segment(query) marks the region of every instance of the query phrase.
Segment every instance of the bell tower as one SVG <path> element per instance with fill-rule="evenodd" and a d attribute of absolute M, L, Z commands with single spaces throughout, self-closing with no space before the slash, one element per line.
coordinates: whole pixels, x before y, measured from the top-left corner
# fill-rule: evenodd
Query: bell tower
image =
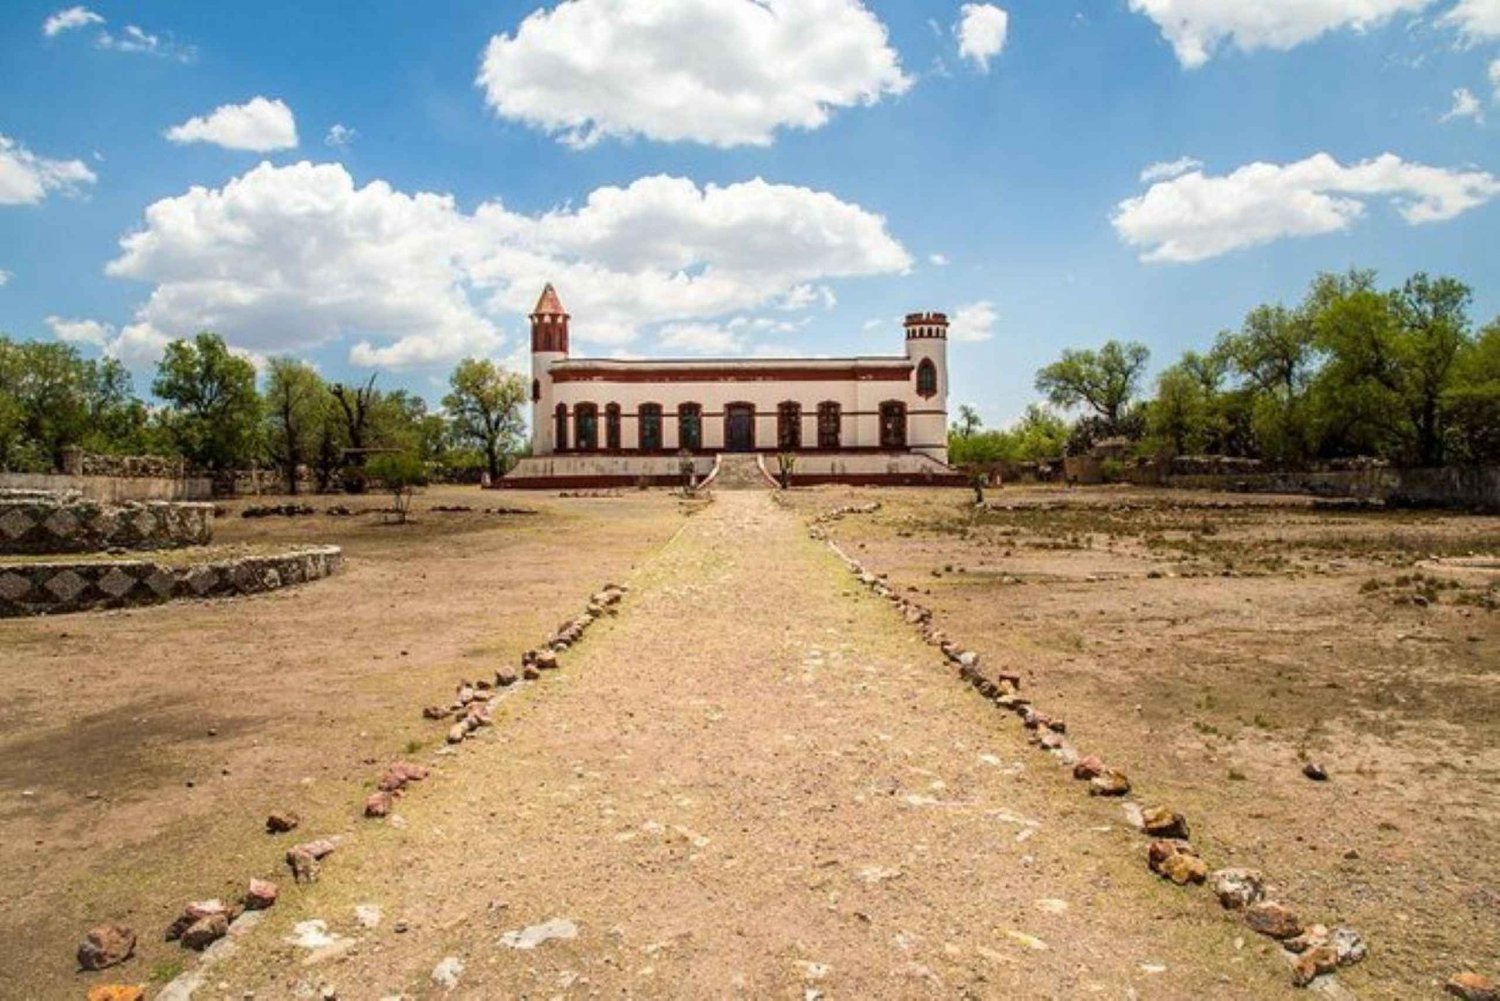
<path fill-rule="evenodd" d="M 947 341 L 949 322 L 946 314 L 937 312 L 911 313 L 905 318 L 906 354 L 914 363 L 912 389 L 915 395 L 915 404 L 909 411 L 909 433 L 914 450 L 922 452 L 941 462 L 947 463 L 947 404 L 949 384 Z"/>
<path fill-rule="evenodd" d="M 552 454 L 557 451 L 554 392 L 550 369 L 554 363 L 566 359 L 569 349 L 569 317 L 551 283 L 547 283 L 530 317 L 531 331 L 532 403 L 532 450 L 535 455 Z"/>

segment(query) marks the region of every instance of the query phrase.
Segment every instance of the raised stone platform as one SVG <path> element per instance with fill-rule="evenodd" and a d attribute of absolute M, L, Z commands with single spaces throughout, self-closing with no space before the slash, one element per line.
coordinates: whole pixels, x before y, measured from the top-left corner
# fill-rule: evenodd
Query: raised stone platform
<path fill-rule="evenodd" d="M 564 455 L 526 457 L 494 486 L 503 489 L 560 489 L 681 485 L 680 457 L 598 454 Z M 918 452 L 799 452 L 792 480 L 794 486 L 833 483 L 898 486 L 965 486 L 967 479 L 952 468 Z M 694 455 L 695 471 L 700 481 L 715 469 L 716 455 Z M 775 453 L 745 453 L 742 457 L 753 462 L 758 456 L 766 473 L 774 478 L 777 467 Z"/>
<path fill-rule="evenodd" d="M 164 549 L 208 544 L 212 540 L 214 508 L 212 504 L 177 502 L 133 502 L 113 504 L 80 498 L 77 494 L 33 491 L 14 491 L 0 495 L 0 554 L 42 554 L 100 552 L 115 549 Z"/>
<path fill-rule="evenodd" d="M 224 597 L 260 593 L 327 577 L 342 567 L 342 550 L 337 546 L 301 547 L 277 553 L 257 553 L 214 559 L 211 550 L 196 561 L 163 558 L 69 559 L 0 562 L 0 618 L 158 604 L 177 599 Z"/>

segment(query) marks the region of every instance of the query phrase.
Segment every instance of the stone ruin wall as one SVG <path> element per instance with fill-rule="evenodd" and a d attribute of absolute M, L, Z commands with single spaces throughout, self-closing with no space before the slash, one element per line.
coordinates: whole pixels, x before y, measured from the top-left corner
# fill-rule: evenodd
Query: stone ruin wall
<path fill-rule="evenodd" d="M 172 548 L 205 545 L 213 539 L 213 504 L 172 502 L 132 502 L 109 504 L 82 498 L 74 494 L 16 491 L 0 494 L 0 554 L 34 555 Z"/>
<path fill-rule="evenodd" d="M 0 618 L 158 604 L 176 599 L 226 597 L 261 593 L 330 576 L 341 568 L 343 557 L 338 546 L 323 546 L 274 555 L 255 555 L 176 567 L 144 559 L 68 562 L 65 558 L 55 561 L 0 565 Z"/>

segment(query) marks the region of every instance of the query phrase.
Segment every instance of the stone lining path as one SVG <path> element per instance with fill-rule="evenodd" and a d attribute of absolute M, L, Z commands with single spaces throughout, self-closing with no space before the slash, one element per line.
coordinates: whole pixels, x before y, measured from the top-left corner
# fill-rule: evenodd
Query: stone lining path
<path fill-rule="evenodd" d="M 958 681 L 885 603 L 852 586 L 843 566 L 767 493 L 724 493 L 630 579 L 631 596 L 618 618 L 604 621 L 544 679 L 506 701 L 493 726 L 459 748 L 420 793 L 398 802 L 399 822 L 379 822 L 311 888 L 278 906 L 276 928 L 315 917 L 359 941 L 335 962 L 308 967 L 295 947 L 260 944 L 257 957 L 225 972 L 233 991 L 249 987 L 263 997 L 333 988 L 339 998 L 415 997 L 1267 997 L 1290 996 L 1285 967 L 1231 919 L 1145 872 L 1142 837 L 1124 824 L 1117 805 L 1083 797 L 1062 769 L 1026 745 L 1020 728 Z M 353 904 L 377 904 L 388 919 L 373 931 L 353 922 Z"/>

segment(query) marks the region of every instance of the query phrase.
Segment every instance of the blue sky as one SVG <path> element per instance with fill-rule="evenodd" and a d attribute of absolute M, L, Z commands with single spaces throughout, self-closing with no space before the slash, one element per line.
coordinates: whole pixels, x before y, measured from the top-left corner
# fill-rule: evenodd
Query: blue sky
<path fill-rule="evenodd" d="M 1372 266 L 1391 283 L 1418 269 L 1455 275 L 1473 286 L 1478 321 L 1500 314 L 1500 103 L 1500 0 L 1095 0 L 1003 0 L 997 4 L 769 0 L 576 0 L 572 3 L 312 4 L 91 3 L 46 26 L 72 4 L 8 2 L 0 12 L 0 330 L 21 338 L 61 338 L 126 359 L 143 391 L 161 342 L 209 326 L 252 355 L 299 354 L 334 378 L 381 368 L 384 386 L 407 386 L 435 400 L 456 357 L 481 353 L 524 366 L 525 309 L 550 277 L 574 313 L 574 354 L 831 354 L 899 352 L 901 313 L 939 308 L 964 319 L 951 347 L 955 402 L 977 403 L 991 424 L 1015 417 L 1034 399 L 1033 372 L 1064 348 L 1129 337 L 1149 344 L 1157 367 L 1233 325 L 1257 302 L 1296 299 L 1316 271 Z M 330 144 L 335 124 L 354 134 Z"/>

